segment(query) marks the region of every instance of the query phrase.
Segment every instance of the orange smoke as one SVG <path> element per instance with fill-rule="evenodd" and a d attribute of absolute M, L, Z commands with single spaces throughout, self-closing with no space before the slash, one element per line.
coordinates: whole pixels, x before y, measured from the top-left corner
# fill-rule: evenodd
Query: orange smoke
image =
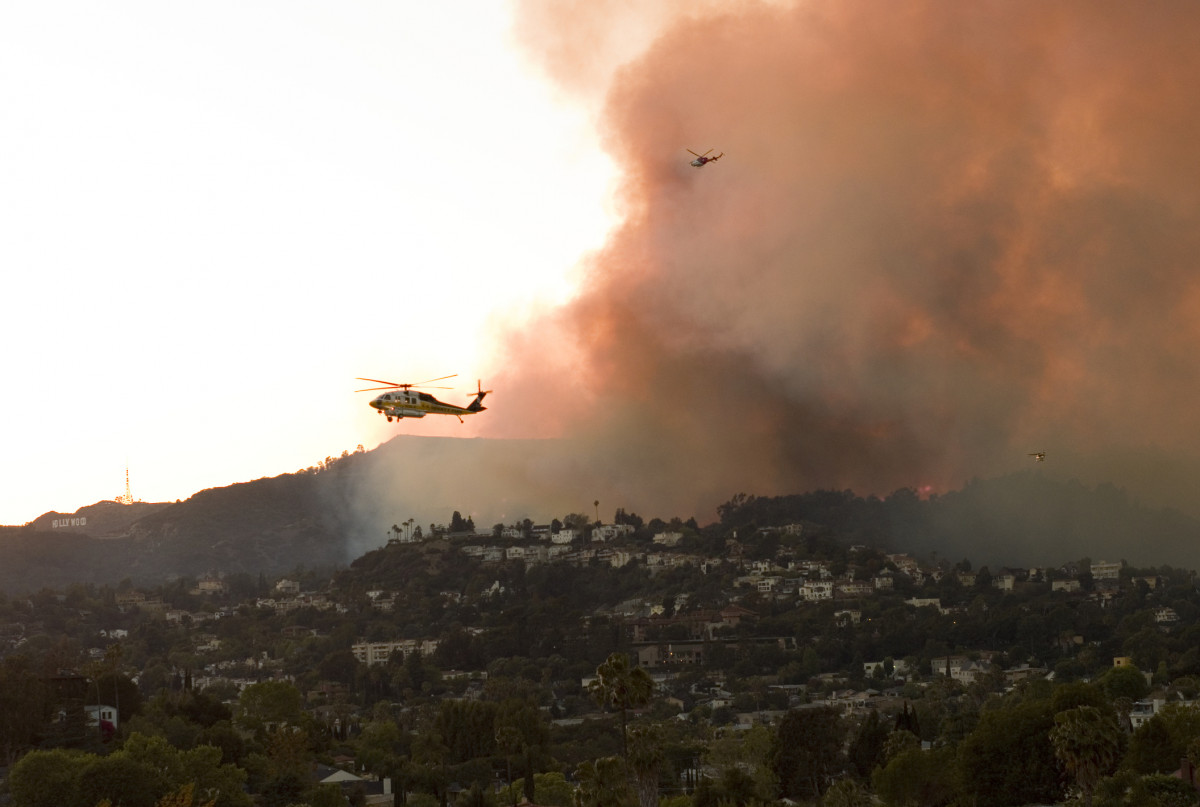
<path fill-rule="evenodd" d="M 878 3 L 868 0 L 696 5 L 607 2 L 585 18 L 564 19 L 564 5 L 540 0 L 522 5 L 519 35 L 567 94 L 605 92 L 601 122 L 607 148 L 624 171 L 619 196 L 626 220 L 589 264 L 579 298 L 509 342 L 506 421 L 488 424 L 496 436 L 563 434 L 620 501 L 655 512 L 703 513 L 739 490 L 766 495 L 826 486 L 877 494 L 920 483 L 943 489 L 1018 466 L 1035 450 L 1077 475 L 1113 472 L 1103 453 L 1162 450 L 1193 458 L 1200 450 L 1191 412 L 1200 396 L 1200 277 L 1194 268 L 1200 245 L 1200 107 L 1194 101 L 1200 62 L 1192 33 L 1200 24 L 1200 6 L 1178 3 L 1147 10 L 1121 2 Z M 686 149 L 725 151 L 720 163 L 691 169 Z M 632 61 L 620 34 L 625 24 L 644 48 Z"/>

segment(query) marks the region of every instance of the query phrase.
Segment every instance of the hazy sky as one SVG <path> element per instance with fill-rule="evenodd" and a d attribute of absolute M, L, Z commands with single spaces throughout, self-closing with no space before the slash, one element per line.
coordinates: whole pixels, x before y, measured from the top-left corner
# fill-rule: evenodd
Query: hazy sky
<path fill-rule="evenodd" d="M 520 323 L 538 306 L 559 302 L 572 293 L 572 268 L 582 253 L 602 243 L 612 165 L 599 146 L 588 108 L 553 89 L 513 44 L 510 7 L 502 3 L 328 2 L 92 2 L 7 3 L 0 11 L 0 259 L 3 270 L 0 523 L 21 524 L 51 509 L 66 511 L 123 493 L 128 462 L 135 497 L 155 501 L 185 498 L 198 490 L 296 470 L 361 444 L 371 448 L 397 432 L 473 435 L 478 425 L 437 418 L 388 425 L 367 407 L 356 376 L 411 382 L 458 372 L 444 399 L 465 404 L 477 378 L 494 375 L 494 326 Z"/>
<path fill-rule="evenodd" d="M 465 506 L 518 485 L 524 501 L 609 502 L 651 515 L 703 516 L 739 490 L 762 495 L 828 487 L 883 494 L 901 487 L 948 491 L 970 480 L 1033 466 L 1028 452 L 1047 452 L 1042 469 L 1194 504 L 1200 484 L 1195 404 L 1200 398 L 1200 131 L 1199 4 L 1093 0 L 696 2 L 522 0 L 508 5 L 436 3 L 211 3 L 182 10 L 166 4 L 29 4 L 0 11 L 0 209 L 5 276 L 2 523 L 120 495 L 128 459 L 137 496 L 154 501 L 311 465 L 326 456 L 402 434 L 567 438 L 536 475 L 501 451 L 469 477 L 457 466 L 421 471 Z M 411 382 L 457 372 L 462 385 L 445 397 L 464 402 L 477 377 L 497 391 L 480 417 L 384 424 L 353 391 L 355 375 Z M 362 497 L 414 495 L 382 474 Z M 721 162 L 695 170 L 685 149 L 724 151 Z"/>

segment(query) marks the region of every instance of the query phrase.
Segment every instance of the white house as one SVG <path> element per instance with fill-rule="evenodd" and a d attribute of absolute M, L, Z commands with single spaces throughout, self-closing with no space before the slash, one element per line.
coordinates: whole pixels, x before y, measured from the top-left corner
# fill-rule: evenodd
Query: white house
<path fill-rule="evenodd" d="M 807 601 L 816 601 L 833 599 L 834 587 L 833 581 L 819 580 L 806 580 L 800 590 L 801 598 Z"/>
<path fill-rule="evenodd" d="M 614 524 L 610 525 L 601 525 L 594 528 L 591 533 L 591 540 L 602 542 L 616 539 L 620 537 L 632 534 L 634 530 L 633 526 L 628 524 Z"/>

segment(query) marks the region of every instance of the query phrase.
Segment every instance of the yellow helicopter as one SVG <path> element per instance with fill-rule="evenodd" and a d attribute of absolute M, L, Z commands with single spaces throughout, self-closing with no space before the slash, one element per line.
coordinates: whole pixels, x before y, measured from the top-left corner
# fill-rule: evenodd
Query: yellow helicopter
<path fill-rule="evenodd" d="M 385 385 L 385 386 L 361 389 L 356 392 L 383 390 L 391 390 L 375 397 L 369 405 L 380 413 L 386 415 L 388 422 L 406 417 L 421 418 L 429 414 L 454 415 L 462 422 L 462 416 L 480 412 L 486 409 L 480 402 L 492 391 L 483 391 L 480 381 L 475 399 L 465 407 L 441 402 L 432 395 L 424 392 L 414 391 L 418 386 L 434 389 L 452 389 L 448 387 L 426 387 L 432 382 L 456 377 L 457 373 L 446 376 L 416 383 L 400 383 L 360 377 L 356 379 Z"/>

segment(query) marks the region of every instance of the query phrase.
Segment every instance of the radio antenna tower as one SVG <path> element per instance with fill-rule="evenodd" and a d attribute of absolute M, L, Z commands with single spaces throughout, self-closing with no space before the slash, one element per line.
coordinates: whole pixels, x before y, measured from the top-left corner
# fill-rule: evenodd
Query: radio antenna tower
<path fill-rule="evenodd" d="M 129 474 L 129 468 L 127 463 L 126 472 L 126 484 L 124 496 L 117 497 L 118 502 L 125 505 L 130 505 L 134 503 L 134 500 L 131 493 Z"/>

